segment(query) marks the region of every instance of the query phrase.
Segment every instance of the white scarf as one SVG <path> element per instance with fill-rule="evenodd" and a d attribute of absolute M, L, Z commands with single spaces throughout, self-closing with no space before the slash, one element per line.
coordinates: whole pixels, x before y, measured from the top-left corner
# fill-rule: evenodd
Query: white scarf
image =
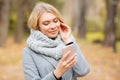
<path fill-rule="evenodd" d="M 58 35 L 54 40 L 49 38 L 41 32 L 38 30 L 31 30 L 31 33 L 27 40 L 27 46 L 36 52 L 40 54 L 42 54 L 53 58 L 57 60 L 59 60 L 62 56 L 62 47 L 65 46 L 65 45 L 62 40 L 60 36 Z"/>

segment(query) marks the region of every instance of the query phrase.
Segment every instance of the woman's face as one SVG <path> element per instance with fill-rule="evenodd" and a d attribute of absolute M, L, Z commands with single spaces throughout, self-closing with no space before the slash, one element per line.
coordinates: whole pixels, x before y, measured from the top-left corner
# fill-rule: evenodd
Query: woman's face
<path fill-rule="evenodd" d="M 41 32 L 50 38 L 54 38 L 57 37 L 57 36 L 59 32 L 60 22 L 58 18 L 53 14 L 52 13 L 44 12 L 41 16 L 39 20 L 39 27 Z"/>

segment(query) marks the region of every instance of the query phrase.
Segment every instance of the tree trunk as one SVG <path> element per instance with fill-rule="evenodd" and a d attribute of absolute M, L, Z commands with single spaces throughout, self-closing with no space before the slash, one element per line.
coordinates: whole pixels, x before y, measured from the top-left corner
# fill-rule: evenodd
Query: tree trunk
<path fill-rule="evenodd" d="M 23 28 L 27 26 L 25 25 L 24 25 L 26 17 L 24 17 L 29 15 L 27 14 L 25 14 L 30 11 L 31 11 L 33 7 L 35 4 L 36 0 L 35 1 L 33 0 L 17 0 L 17 4 L 18 2 L 16 13 L 17 11 L 17 25 L 15 29 L 15 34 L 14 41 L 17 43 L 21 43 L 23 39 L 24 35 L 23 37 L 24 31 L 25 28 Z M 25 13 L 23 12 L 27 12 Z"/>
<path fill-rule="evenodd" d="M 72 15 L 73 19 L 72 27 L 73 25 L 72 30 L 74 30 L 78 35 L 78 29 L 79 23 L 80 22 L 79 19 L 80 14 L 79 16 L 80 12 L 79 7 L 80 0 L 74 0 L 73 9 L 72 8 L 73 12 L 73 17 Z"/>
<path fill-rule="evenodd" d="M 24 13 L 23 14 L 24 5 L 21 4 L 23 4 L 23 0 L 18 0 L 17 2 L 18 4 L 16 12 L 17 10 L 17 25 L 15 29 L 15 35 L 14 39 L 16 43 L 21 43 L 23 38 L 23 21 L 24 23 L 23 19 Z"/>
<path fill-rule="evenodd" d="M 1 3 L 0 8 L 1 6 L 0 13 L 0 47 L 4 47 L 6 42 L 8 32 L 9 22 L 9 12 L 10 4 L 10 0 L 2 0 Z"/>
<path fill-rule="evenodd" d="M 115 45 L 116 37 L 115 35 L 116 31 L 116 24 L 115 20 L 117 9 L 118 0 L 113 0 L 111 4 L 109 0 L 106 0 L 107 16 L 106 26 L 105 29 L 105 33 L 104 46 L 111 46 Z"/>
<path fill-rule="evenodd" d="M 86 35 L 86 28 L 85 24 L 86 20 L 85 21 L 86 13 L 86 7 L 87 9 L 86 2 L 88 0 L 75 0 L 73 6 L 73 24 L 72 25 L 74 26 L 72 30 L 74 30 L 77 34 L 78 37 L 81 38 L 85 39 Z"/>
<path fill-rule="evenodd" d="M 116 52 L 116 24 L 115 19 L 117 11 L 118 0 L 113 0 L 111 4 L 110 0 L 106 0 L 107 16 L 106 26 L 105 29 L 105 33 L 104 46 L 110 46 L 114 48 L 114 52 Z"/>
<path fill-rule="evenodd" d="M 86 15 L 86 0 L 81 0 L 80 4 L 81 2 L 80 7 L 80 15 L 79 20 L 78 33 L 78 37 L 81 38 L 85 39 L 86 35 L 86 28 L 85 24 L 86 20 L 85 21 Z"/>

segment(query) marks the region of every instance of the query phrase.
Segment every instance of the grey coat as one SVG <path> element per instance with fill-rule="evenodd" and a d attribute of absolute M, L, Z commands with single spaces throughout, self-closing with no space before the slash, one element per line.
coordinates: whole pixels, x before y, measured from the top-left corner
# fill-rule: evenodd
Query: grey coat
<path fill-rule="evenodd" d="M 28 48 L 23 49 L 23 67 L 25 75 L 25 80 L 56 80 L 56 79 L 53 74 L 53 72 L 58 63 L 59 62 L 54 59 L 55 58 L 50 57 L 40 54 L 38 54 L 34 51 L 27 47 Z M 75 49 L 75 53 L 77 53 L 77 62 L 74 67 L 70 69 L 65 73 L 64 74 L 62 77 L 62 80 L 76 80 L 77 77 L 81 77 L 87 74 L 90 70 L 90 69 L 89 65 L 84 57 L 81 52 L 77 44 L 75 43 L 74 42 Z"/>

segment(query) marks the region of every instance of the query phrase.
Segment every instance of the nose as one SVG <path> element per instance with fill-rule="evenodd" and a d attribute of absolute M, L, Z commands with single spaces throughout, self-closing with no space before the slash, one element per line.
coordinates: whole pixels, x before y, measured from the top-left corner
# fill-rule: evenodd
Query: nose
<path fill-rule="evenodd" d="M 56 25 L 55 24 L 51 22 L 50 27 L 52 29 L 56 28 Z"/>

